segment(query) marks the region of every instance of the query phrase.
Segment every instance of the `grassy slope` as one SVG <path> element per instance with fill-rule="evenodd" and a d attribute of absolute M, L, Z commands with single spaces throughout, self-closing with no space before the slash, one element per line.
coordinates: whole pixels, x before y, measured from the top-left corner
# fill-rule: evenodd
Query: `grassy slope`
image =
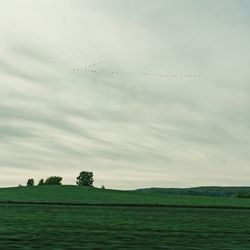
<path fill-rule="evenodd" d="M 238 193 L 245 194 L 249 194 L 250 192 L 250 187 L 245 186 L 239 187 L 241 186 L 234 187 L 236 186 L 229 186 L 225 187 L 221 186 L 201 186 L 203 187 L 183 188 L 150 188 L 138 189 L 135 191 L 140 192 L 155 194 L 165 194 L 186 195 L 194 195 L 207 196 L 228 197 Z"/>
<path fill-rule="evenodd" d="M 129 191 L 107 190 L 74 186 L 40 186 L 38 187 L 26 187 L 4 188 L 0 188 L 0 201 L 12 201 L 35 202 L 79 203 L 98 204 L 142 204 L 175 205 L 193 205 L 216 206 L 235 206 L 250 207 L 250 199 L 215 197 L 194 196 L 180 195 L 166 195 L 154 194 L 140 193 Z"/>

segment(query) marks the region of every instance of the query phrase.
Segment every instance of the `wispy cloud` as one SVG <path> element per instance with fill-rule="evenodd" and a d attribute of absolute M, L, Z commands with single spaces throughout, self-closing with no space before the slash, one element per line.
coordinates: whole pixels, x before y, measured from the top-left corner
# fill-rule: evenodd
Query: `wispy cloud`
<path fill-rule="evenodd" d="M 248 185 L 250 138 L 250 117 L 248 107 L 250 106 L 249 69 L 249 9 L 249 1 L 212 1 L 200 4 L 200 1 L 142 1 L 92 0 L 64 2 L 58 1 L 13 1 L 0 3 L 0 155 L 1 184 L 12 185 L 25 181 L 30 175 L 39 178 L 54 174 L 62 175 L 67 183 L 73 183 L 76 176 L 81 169 L 92 169 L 96 175 L 96 184 L 116 188 L 132 188 L 146 186 L 240 185 Z M 112 75 L 72 70 L 94 64 L 96 62 L 103 62 L 92 66 L 99 71 L 167 73 L 180 75 L 192 73 L 202 76 L 199 78 L 168 78 Z"/>

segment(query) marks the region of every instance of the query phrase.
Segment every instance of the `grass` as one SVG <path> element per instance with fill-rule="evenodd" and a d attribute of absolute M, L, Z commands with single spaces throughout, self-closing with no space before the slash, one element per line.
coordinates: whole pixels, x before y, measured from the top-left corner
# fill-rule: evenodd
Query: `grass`
<path fill-rule="evenodd" d="M 26 205 L 0 205 L 0 216 L 1 220 L 0 229 L 0 241 L 1 249 L 112 249 L 169 249 L 173 250 L 210 249 L 234 249 L 241 250 L 250 249 L 250 241 L 249 237 L 250 231 L 250 210 L 232 209 L 226 209 L 170 208 L 106 207 L 66 206 L 44 205 L 40 206 L 34 205 L 30 206 Z"/>
<path fill-rule="evenodd" d="M 196 249 L 238 249 L 250 249 L 250 227 L 250 203 L 249 199 L 197 196 L 152 194 L 129 191 L 108 190 L 71 186 L 42 186 L 38 187 L 0 188 L 0 249 L 61 249 L 155 249 L 187 250 Z M 191 206 L 189 207 L 157 207 L 156 205 Z M 5 203 L 9 201 L 21 203 Z M 211 206 L 219 206 L 219 209 Z M 202 206 L 203 208 L 193 207 Z M 128 204 L 132 206 L 123 206 Z"/>
<path fill-rule="evenodd" d="M 202 206 L 217 206 L 250 207 L 250 199 L 249 199 L 218 197 L 195 196 L 179 195 L 166 195 L 142 193 L 129 191 L 107 190 L 93 188 L 74 186 L 40 186 L 36 187 L 26 187 L 4 188 L 0 188 L 0 202 L 8 201 L 21 202 L 35 202 L 58 203 L 67 203 L 104 204 L 120 204 L 163 205 Z"/>
<path fill-rule="evenodd" d="M 201 187 L 183 188 L 148 188 L 138 189 L 135 191 L 155 194 L 162 194 L 189 195 L 212 196 L 219 197 L 229 197 L 234 196 L 238 194 L 239 195 L 245 196 L 249 195 L 250 191 L 250 187 L 246 186 L 199 186 Z"/>

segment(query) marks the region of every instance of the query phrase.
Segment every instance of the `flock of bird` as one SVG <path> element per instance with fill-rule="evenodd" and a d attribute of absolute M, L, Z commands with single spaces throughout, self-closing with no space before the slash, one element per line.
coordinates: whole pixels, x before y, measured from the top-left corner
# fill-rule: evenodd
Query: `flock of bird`
<path fill-rule="evenodd" d="M 85 67 L 86 68 L 91 68 L 101 65 L 99 64 L 103 64 L 103 61 L 98 61 L 94 63 Z"/>
<path fill-rule="evenodd" d="M 200 78 L 200 76 L 195 74 L 166 74 L 158 73 L 138 72 L 123 72 L 119 71 L 103 70 L 98 70 L 94 68 L 104 63 L 103 62 L 103 61 L 98 61 L 90 65 L 88 65 L 82 68 L 74 68 L 73 71 L 79 71 L 87 73 L 98 74 L 103 74 L 111 76 L 115 76 L 113 75 L 125 77 L 130 76 L 136 76 L 149 77 L 168 78 Z"/>

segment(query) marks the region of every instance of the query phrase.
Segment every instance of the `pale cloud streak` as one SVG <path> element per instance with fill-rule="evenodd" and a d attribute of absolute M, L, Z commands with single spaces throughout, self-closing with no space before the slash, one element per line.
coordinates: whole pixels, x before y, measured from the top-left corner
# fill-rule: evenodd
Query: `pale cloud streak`
<path fill-rule="evenodd" d="M 250 122 L 249 109 L 250 105 L 249 70 L 249 7 L 248 1 L 194 1 L 135 1 L 115 0 L 67 1 L 36 1 L 14 0 L 1 2 L 0 7 L 0 156 L 1 186 L 15 185 L 31 177 L 39 178 L 54 174 L 63 176 L 66 183 L 72 183 L 80 170 L 87 169 L 94 171 L 96 178 L 96 184 L 114 188 L 132 188 L 150 186 L 238 185 L 248 185 L 250 139 Z M 128 76 L 94 74 L 82 71 L 76 73 L 73 68 L 84 67 L 102 59 L 104 63 L 97 66 L 98 70 L 111 70 L 125 72 L 144 72 L 174 74 L 185 74 L 194 73 L 202 78 L 191 78 L 161 79 L 156 77 Z"/>

